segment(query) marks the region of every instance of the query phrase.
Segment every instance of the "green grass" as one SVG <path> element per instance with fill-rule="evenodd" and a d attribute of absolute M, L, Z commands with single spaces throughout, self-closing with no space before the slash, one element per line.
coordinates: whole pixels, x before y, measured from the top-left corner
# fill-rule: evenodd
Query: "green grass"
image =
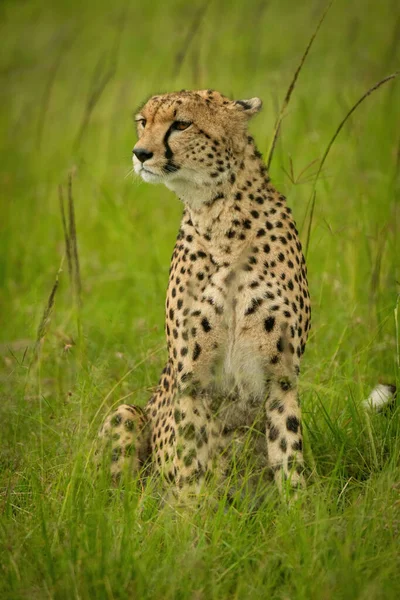
<path fill-rule="evenodd" d="M 399 282 L 400 118 L 400 79 L 387 83 L 365 100 L 345 125 L 331 149 L 317 186 L 308 257 L 309 278 L 313 307 L 313 328 L 302 368 L 301 387 L 310 482 L 300 501 L 288 509 L 273 489 L 255 513 L 248 498 L 229 508 L 202 506 L 191 514 L 160 506 L 154 486 L 143 490 L 130 480 L 116 490 L 102 471 L 96 476 L 90 458 L 99 425 L 107 410 L 125 397 L 143 406 L 157 380 L 165 358 L 163 316 L 169 262 L 182 208 L 169 190 L 132 181 L 130 157 L 135 138 L 131 112 L 151 93 L 209 86 L 235 98 L 262 96 L 265 108 L 251 126 L 261 151 L 267 154 L 279 109 L 299 61 L 325 7 L 323 2 L 211 0 L 192 39 L 188 35 L 201 3 L 172 2 L 52 2 L 5 0 L 0 5 L 0 131 L 0 395 L 0 597 L 7 599 L 80 598 L 241 599 L 397 599 L 400 595 L 400 409 L 368 418 L 359 405 L 378 381 L 400 383 L 395 318 Z M 397 1 L 335 0 L 301 72 L 283 123 L 271 168 L 272 181 L 286 196 L 306 241 L 314 173 L 340 121 L 368 88 L 400 67 L 399 10 Z M 64 261 L 53 310 L 36 362 L 32 363 L 36 334 L 65 251 L 58 193 L 72 171 L 83 302 L 79 311 Z"/>

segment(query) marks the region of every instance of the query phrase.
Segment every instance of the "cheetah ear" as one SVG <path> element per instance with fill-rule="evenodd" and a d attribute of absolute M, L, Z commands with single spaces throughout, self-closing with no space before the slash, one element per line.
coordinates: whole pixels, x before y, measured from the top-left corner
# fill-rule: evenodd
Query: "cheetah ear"
<path fill-rule="evenodd" d="M 254 97 L 249 99 L 238 100 L 234 102 L 234 105 L 241 108 L 241 110 L 245 113 L 248 118 L 256 114 L 261 110 L 262 106 L 262 101 L 259 97 Z"/>

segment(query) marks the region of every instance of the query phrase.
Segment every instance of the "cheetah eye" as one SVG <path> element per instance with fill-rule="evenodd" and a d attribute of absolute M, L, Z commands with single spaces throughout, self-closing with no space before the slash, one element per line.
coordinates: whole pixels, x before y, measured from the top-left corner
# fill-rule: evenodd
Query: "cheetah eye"
<path fill-rule="evenodd" d="M 140 118 L 136 120 L 136 123 L 143 128 L 146 126 L 147 120 L 144 118 Z"/>
<path fill-rule="evenodd" d="M 183 131 L 190 127 L 190 125 L 193 123 L 181 121 L 175 121 L 172 125 L 172 129 L 175 130 L 179 131 Z"/>

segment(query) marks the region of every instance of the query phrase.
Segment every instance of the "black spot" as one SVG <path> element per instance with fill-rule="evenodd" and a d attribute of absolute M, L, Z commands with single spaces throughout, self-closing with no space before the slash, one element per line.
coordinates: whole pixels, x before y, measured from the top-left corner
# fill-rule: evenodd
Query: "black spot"
<path fill-rule="evenodd" d="M 282 438 L 280 442 L 280 449 L 283 451 L 281 452 L 286 452 L 287 450 L 287 442 L 285 438 Z"/>
<path fill-rule="evenodd" d="M 262 299 L 257 298 L 253 298 L 250 305 L 246 310 L 244 314 L 247 316 L 251 314 L 254 314 L 256 311 L 261 305 L 263 301 L 262 300 Z"/>
<path fill-rule="evenodd" d="M 269 431 L 269 439 L 271 442 L 276 441 L 279 435 L 279 431 L 276 427 L 272 425 Z"/>
<path fill-rule="evenodd" d="M 112 450 L 112 462 L 118 462 L 119 458 L 121 455 L 122 451 L 121 447 L 117 447 Z"/>
<path fill-rule="evenodd" d="M 121 423 L 122 419 L 122 418 L 120 414 L 115 414 L 111 419 L 111 425 L 113 426 L 117 426 Z"/>
<path fill-rule="evenodd" d="M 126 430 L 131 431 L 133 431 L 135 427 L 134 424 L 133 420 L 129 419 L 127 419 L 124 424 Z"/>
<path fill-rule="evenodd" d="M 201 353 L 201 349 L 200 345 L 196 342 L 193 353 L 193 357 L 192 357 L 195 362 L 199 357 Z"/>
<path fill-rule="evenodd" d="M 287 391 L 291 389 L 291 385 L 289 379 L 281 379 L 279 383 L 281 388 L 283 391 Z"/>
<path fill-rule="evenodd" d="M 264 327 L 267 332 L 271 332 L 273 329 L 275 325 L 275 317 L 271 316 L 264 320 Z"/>
<path fill-rule="evenodd" d="M 286 424 L 287 430 L 292 432 L 297 433 L 300 425 L 298 418 L 294 416 L 289 416 L 286 421 Z"/>
<path fill-rule="evenodd" d="M 301 439 L 292 444 L 292 449 L 295 451 L 302 451 L 303 449 L 303 444 Z"/>
<path fill-rule="evenodd" d="M 281 336 L 278 340 L 277 344 L 277 348 L 278 352 L 283 352 L 284 346 L 282 337 Z"/>
<path fill-rule="evenodd" d="M 270 404 L 269 409 L 270 411 L 277 410 L 281 415 L 284 411 L 284 406 L 278 399 L 274 399 Z"/>
<path fill-rule="evenodd" d="M 203 329 L 206 333 L 210 331 L 212 329 L 209 322 L 207 318 L 204 317 L 201 322 Z"/>

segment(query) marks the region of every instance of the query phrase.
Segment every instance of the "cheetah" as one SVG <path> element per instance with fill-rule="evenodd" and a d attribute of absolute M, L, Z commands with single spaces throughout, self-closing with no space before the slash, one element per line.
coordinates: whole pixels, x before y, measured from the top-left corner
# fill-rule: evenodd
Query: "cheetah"
<path fill-rule="evenodd" d="M 125 403 L 105 420 L 101 433 L 112 445 L 112 474 L 118 475 L 126 463 L 135 472 L 146 464 L 163 479 L 176 496 L 185 492 L 196 498 L 211 475 L 217 474 L 223 484 L 238 456 L 249 462 L 261 478 L 274 479 L 281 490 L 304 486 L 304 468 L 298 383 L 300 364 L 309 332 L 311 315 L 306 266 L 296 226 L 285 198 L 272 185 L 261 155 L 247 129 L 248 120 L 262 109 L 262 101 L 258 98 L 233 101 L 214 90 L 184 91 L 151 97 L 136 116 L 138 140 L 133 150 L 134 172 L 147 183 L 164 183 L 184 204 L 183 216 L 170 266 L 165 325 L 168 359 L 155 392 L 143 410 Z"/>

